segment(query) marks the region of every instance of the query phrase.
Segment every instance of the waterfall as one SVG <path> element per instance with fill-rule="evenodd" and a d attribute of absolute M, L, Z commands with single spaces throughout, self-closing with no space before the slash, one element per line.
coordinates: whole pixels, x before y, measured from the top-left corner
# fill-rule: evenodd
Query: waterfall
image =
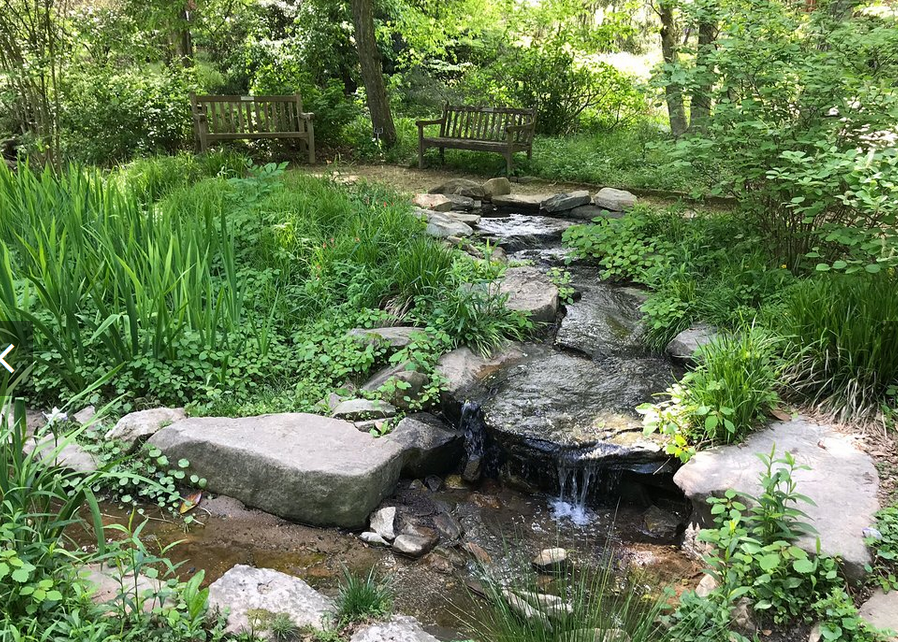
<path fill-rule="evenodd" d="M 587 525 L 591 519 L 587 504 L 590 488 L 599 473 L 597 466 L 588 464 L 573 465 L 569 462 L 559 462 L 557 470 L 559 485 L 559 496 L 549 502 L 556 520 L 568 519 L 576 525 Z"/>

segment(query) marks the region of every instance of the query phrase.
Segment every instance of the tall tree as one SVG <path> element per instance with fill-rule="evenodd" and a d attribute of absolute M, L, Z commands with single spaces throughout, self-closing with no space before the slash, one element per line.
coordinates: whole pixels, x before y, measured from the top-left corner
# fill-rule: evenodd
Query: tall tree
<path fill-rule="evenodd" d="M 662 55 L 665 66 L 668 70 L 673 71 L 678 63 L 677 36 L 677 31 L 674 13 L 674 0 L 660 0 L 655 9 L 661 19 L 661 34 Z M 669 77 L 669 72 L 665 87 L 665 94 L 672 134 L 676 137 L 683 135 L 687 128 L 687 123 L 683 97 L 682 86 L 673 78 Z"/>
<path fill-rule="evenodd" d="M 373 0 L 351 0 L 355 37 L 360 62 L 362 79 L 366 89 L 367 101 L 373 127 L 385 145 L 391 146 L 396 143 L 397 137 L 383 76 L 383 65 L 375 36 L 373 12 Z"/>
<path fill-rule="evenodd" d="M 712 55 L 717 35 L 717 23 L 716 18 L 713 14 L 713 7 L 706 6 L 701 9 L 698 19 L 698 39 L 695 64 L 697 75 L 697 83 L 691 94 L 690 109 L 690 130 L 699 130 L 706 127 L 711 113 L 711 98 L 715 77 L 713 66 Z"/>

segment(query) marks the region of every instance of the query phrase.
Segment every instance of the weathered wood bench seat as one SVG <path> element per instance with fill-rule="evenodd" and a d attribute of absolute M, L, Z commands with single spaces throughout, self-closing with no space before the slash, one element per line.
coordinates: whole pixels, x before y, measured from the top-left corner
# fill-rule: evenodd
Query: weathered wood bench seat
<path fill-rule="evenodd" d="M 255 96 L 200 96 L 190 95 L 195 130 L 200 150 L 205 152 L 212 142 L 243 139 L 298 139 L 307 146 L 310 164 L 315 164 L 314 114 L 304 112 L 300 95 L 280 96 L 275 95 Z"/>
<path fill-rule="evenodd" d="M 441 119 L 421 120 L 416 122 L 419 132 L 419 167 L 424 169 L 424 154 L 427 148 L 439 147 L 441 160 L 444 160 L 444 152 L 446 148 L 500 153 L 506 158 L 507 172 L 511 174 L 513 167 L 513 155 L 518 152 L 526 152 L 528 158 L 532 158 L 532 146 L 536 120 L 535 110 L 529 110 L 506 108 L 490 108 L 446 105 Z M 440 125 L 439 137 L 425 137 L 425 127 Z"/>

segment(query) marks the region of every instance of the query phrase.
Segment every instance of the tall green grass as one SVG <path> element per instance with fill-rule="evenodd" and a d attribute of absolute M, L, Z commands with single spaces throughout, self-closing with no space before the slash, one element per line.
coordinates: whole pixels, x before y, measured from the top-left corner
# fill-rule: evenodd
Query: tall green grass
<path fill-rule="evenodd" d="M 787 373 L 789 383 L 823 412 L 829 413 L 844 421 L 850 418 L 870 419 L 878 410 L 890 387 L 898 386 L 898 278 L 893 274 L 858 274 L 821 277 L 805 281 L 791 290 L 781 321 L 781 331 L 789 341 L 788 355 L 791 362 Z"/>

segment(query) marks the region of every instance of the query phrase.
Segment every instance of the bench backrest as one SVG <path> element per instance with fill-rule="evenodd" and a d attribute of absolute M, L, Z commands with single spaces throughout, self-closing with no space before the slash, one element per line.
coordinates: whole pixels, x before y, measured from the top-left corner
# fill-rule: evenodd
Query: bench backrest
<path fill-rule="evenodd" d="M 506 128 L 510 126 L 528 126 L 524 129 L 511 132 L 512 141 L 516 143 L 528 144 L 532 142 L 536 115 L 534 110 L 528 110 L 509 108 L 497 108 L 445 105 L 440 137 L 497 142 L 506 142 L 508 138 Z"/>
<path fill-rule="evenodd" d="M 303 113 L 302 97 L 298 94 L 287 96 L 270 95 L 258 96 L 191 96 L 192 109 L 195 119 L 204 116 L 208 133 L 213 134 L 291 133 L 307 131 L 307 121 L 299 116 Z"/>

